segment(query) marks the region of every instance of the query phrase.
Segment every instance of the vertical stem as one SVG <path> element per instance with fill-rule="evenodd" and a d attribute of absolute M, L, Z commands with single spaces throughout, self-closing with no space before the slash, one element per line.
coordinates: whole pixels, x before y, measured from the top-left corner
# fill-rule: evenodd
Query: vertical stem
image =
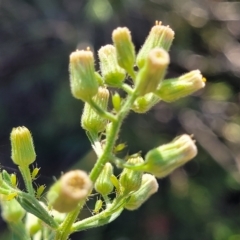
<path fill-rule="evenodd" d="M 108 135 L 106 139 L 106 144 L 102 154 L 101 155 L 98 159 L 89 175 L 93 183 L 96 181 L 104 166 L 110 159 L 115 142 L 122 123 L 124 119 L 127 115 L 129 112 L 134 101 L 137 97 L 137 96 L 134 91 L 133 94 L 128 96 L 122 108 L 119 112 L 115 117 L 117 118 L 112 121 L 112 125 Z M 57 231 L 55 238 L 55 240 L 67 240 L 69 235 L 70 235 L 72 226 L 73 224 L 76 220 L 80 212 L 80 211 L 85 203 L 85 201 L 80 203 L 79 203 L 76 209 L 69 213 L 60 227 Z"/>
<path fill-rule="evenodd" d="M 108 135 L 106 139 L 106 144 L 103 153 L 97 161 L 94 166 L 91 172 L 90 173 L 90 179 L 94 182 L 95 182 L 102 170 L 104 166 L 110 159 L 109 159 L 111 155 L 116 139 L 117 136 L 123 121 L 129 112 L 132 105 L 134 101 L 137 97 L 137 95 L 133 93 L 133 94 L 128 96 L 125 103 L 122 108 L 116 116 L 117 120 L 118 121 L 113 122 L 110 130 Z"/>
<path fill-rule="evenodd" d="M 25 167 L 19 166 L 19 169 L 23 178 L 27 192 L 33 196 L 35 196 L 35 191 L 32 184 L 32 180 L 30 170 L 28 166 L 23 166 Z"/>

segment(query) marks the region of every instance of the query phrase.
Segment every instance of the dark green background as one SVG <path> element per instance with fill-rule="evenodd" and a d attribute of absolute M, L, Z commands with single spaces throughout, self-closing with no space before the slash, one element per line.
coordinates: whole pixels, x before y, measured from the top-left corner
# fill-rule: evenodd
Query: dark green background
<path fill-rule="evenodd" d="M 165 25 L 170 25 L 176 34 L 170 53 L 171 61 L 168 72 L 170 78 L 195 69 L 200 69 L 208 80 L 206 88 L 194 95 L 171 104 L 160 103 L 144 116 L 132 113 L 124 123 L 120 139 L 128 144 L 129 154 L 142 150 L 143 155 L 150 149 L 168 141 L 182 133 L 194 134 L 199 150 L 198 156 L 192 161 L 166 178 L 159 181 L 159 191 L 136 212 L 125 212 L 114 222 L 107 226 L 73 235 L 71 239 L 98 240 L 240 240 L 240 173 L 239 169 L 240 153 L 240 113 L 239 109 L 240 93 L 240 5 L 239 1 L 175 0 L 171 1 L 167 0 L 88 0 L 1 0 L 0 5 L 0 161 L 3 167 L 8 167 L 9 171 L 15 171 L 10 158 L 10 146 L 9 137 L 12 127 L 24 125 L 30 129 L 34 138 L 38 164 L 41 168 L 41 176 L 38 180 L 39 184 L 52 182 L 52 176 L 56 176 L 77 164 L 86 170 L 90 169 L 95 160 L 89 152 L 91 148 L 84 131 L 80 127 L 80 116 L 83 104 L 72 97 L 69 89 L 68 62 L 69 54 L 76 49 L 90 47 L 95 53 L 103 45 L 110 43 L 112 30 L 119 26 L 127 26 L 131 31 L 136 50 L 140 48 L 155 20 L 160 20 Z M 2 231 L 7 227 L 1 222 Z M 7 236 L 0 235 L 0 239 L 7 239 Z M 85 208 L 84 213 L 88 214 L 89 210 Z"/>

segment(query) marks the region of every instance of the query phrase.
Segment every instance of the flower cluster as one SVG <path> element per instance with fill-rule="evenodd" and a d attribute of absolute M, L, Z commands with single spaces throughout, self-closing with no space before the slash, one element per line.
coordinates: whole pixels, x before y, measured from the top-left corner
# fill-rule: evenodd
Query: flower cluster
<path fill-rule="evenodd" d="M 16 239 L 45 239 L 66 240 L 72 232 L 80 231 L 106 224 L 117 218 L 124 209 L 131 210 L 136 210 L 158 190 L 157 178 L 163 178 L 196 156 L 197 150 L 195 143 L 191 136 L 185 134 L 176 138 L 171 142 L 152 149 L 144 156 L 137 154 L 120 158 L 118 152 L 126 147 L 126 143 L 117 143 L 122 123 L 131 110 L 137 113 L 145 113 L 160 101 L 172 102 L 191 94 L 205 86 L 205 80 L 198 69 L 173 79 L 166 79 L 166 74 L 170 61 L 169 51 L 174 37 L 174 31 L 168 26 L 163 26 L 158 20 L 150 32 L 140 51 L 136 53 L 129 28 L 124 27 L 115 29 L 112 34 L 112 44 L 101 47 L 98 53 L 100 71 L 95 71 L 94 60 L 94 55 L 89 48 L 85 50 L 77 50 L 71 53 L 69 67 L 71 92 L 74 97 L 83 101 L 84 107 L 81 119 L 81 126 L 85 131 L 97 156 L 96 162 L 89 174 L 79 169 L 67 172 L 48 189 L 45 199 L 41 197 L 46 185 L 35 187 L 34 182 L 40 169 L 35 167 L 32 171 L 29 167 L 36 159 L 32 136 L 26 127 L 13 128 L 11 133 L 12 159 L 19 169 L 24 180 L 26 191 L 22 191 L 18 188 L 16 176 L 4 170 L 0 172 L 0 188 L 2 211 L 2 217 L 14 232 Z M 94 191 L 96 194 L 94 215 L 82 220 L 77 219 L 83 206 Z M 114 174 L 114 167 L 119 167 L 122 171 L 118 177 Z M 125 91 L 124 97 L 119 93 Z"/>

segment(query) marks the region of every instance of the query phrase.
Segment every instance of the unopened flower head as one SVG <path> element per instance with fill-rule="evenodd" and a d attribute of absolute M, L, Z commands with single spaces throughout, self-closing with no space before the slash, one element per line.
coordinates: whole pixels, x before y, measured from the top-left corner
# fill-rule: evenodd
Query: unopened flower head
<path fill-rule="evenodd" d="M 199 70 L 195 70 L 183 75 L 179 78 L 169 79 L 162 81 L 159 87 L 155 93 L 157 95 L 164 101 L 168 102 L 172 102 L 177 100 L 180 98 L 185 97 L 199 90 L 204 87 L 205 87 L 205 83 L 206 79 L 204 78 Z"/>
<path fill-rule="evenodd" d="M 21 127 L 13 128 L 10 136 L 11 144 L 11 157 L 14 163 L 20 166 L 27 166 L 34 162 L 36 158 L 36 155 L 33 143 L 33 140 L 30 132 L 25 126 Z"/>
<path fill-rule="evenodd" d="M 105 130 L 107 124 L 107 120 L 94 111 L 90 105 L 91 104 L 85 103 L 84 109 L 83 112 L 81 119 L 81 127 L 87 131 L 96 133 L 101 132 Z M 109 91 L 107 88 L 103 87 L 99 87 L 97 94 L 93 97 L 93 99 L 103 110 L 107 110 L 108 103 L 109 97 Z"/>
<path fill-rule="evenodd" d="M 151 49 L 153 49 L 157 47 L 162 48 L 167 51 L 169 51 L 171 45 L 174 38 L 174 32 L 169 26 L 165 26 L 161 25 L 161 22 L 156 21 L 156 25 L 153 27 L 152 28 L 145 42 L 139 52 L 137 56 L 136 62 L 138 67 L 141 68 L 143 67 L 149 53 Z"/>
<path fill-rule="evenodd" d="M 126 209 L 130 210 L 134 210 L 138 209 L 141 205 L 149 199 L 149 197 L 158 191 L 158 184 L 156 179 L 153 175 L 149 174 L 143 174 L 142 179 L 141 185 L 138 191 L 134 192 L 131 196 L 129 200 L 125 206 Z"/>
<path fill-rule="evenodd" d="M 117 86 L 121 85 L 125 78 L 126 72 L 125 74 L 125 70 L 118 65 L 117 60 L 116 50 L 114 46 L 109 44 L 109 45 L 104 46 L 99 49 L 98 54 L 100 61 L 100 67 L 103 78 L 105 83 L 111 86 Z"/>
<path fill-rule="evenodd" d="M 92 187 L 92 183 L 88 175 L 84 171 L 78 170 L 75 170 L 68 172 L 61 177 L 50 189 L 47 195 L 47 198 L 49 202 L 50 207 L 51 206 L 56 210 L 63 213 L 65 212 L 69 212 L 75 209 L 80 201 L 85 200 L 87 197 Z"/>
<path fill-rule="evenodd" d="M 148 93 L 156 91 L 157 87 L 164 77 L 166 72 L 166 70 L 170 62 L 169 54 L 163 49 L 159 48 L 155 48 L 150 51 L 146 59 L 144 67 L 140 70 L 137 76 L 136 81 L 136 93 L 140 96 L 142 96 Z"/>
<path fill-rule="evenodd" d="M 131 34 L 128 28 L 124 27 L 119 27 L 113 31 L 112 35 L 112 39 L 116 48 L 117 54 L 117 59 L 119 66 L 120 66 L 126 70 L 127 72 L 131 74 L 133 72 L 133 68 L 135 63 L 135 51 L 133 43 L 132 44 L 132 39 Z"/>
<path fill-rule="evenodd" d="M 78 51 L 78 50 L 72 53 L 71 52 L 70 59 L 69 69 L 70 75 L 70 83 L 71 91 L 74 97 L 78 99 L 80 99 L 84 101 L 87 101 L 91 98 L 97 93 L 98 87 L 98 82 L 95 75 L 93 53 L 89 50 L 84 50 Z"/>
<path fill-rule="evenodd" d="M 142 179 L 142 171 L 137 171 L 125 168 L 121 174 L 119 179 L 120 187 L 122 193 L 125 194 L 132 193 L 130 192 L 136 191 L 140 188 Z M 142 163 L 144 162 L 142 158 L 139 156 L 137 157 L 136 157 L 128 159 L 127 163 L 132 165 L 137 164 L 137 165 Z"/>
<path fill-rule="evenodd" d="M 114 187 L 111 181 L 111 177 L 113 174 L 113 165 L 112 167 L 111 163 L 106 163 L 102 171 L 96 181 L 95 185 L 95 189 L 96 191 L 104 196 L 105 195 L 107 195 L 113 191 L 113 187 Z"/>
<path fill-rule="evenodd" d="M 154 175 L 158 178 L 164 177 L 168 175 L 177 168 L 183 165 L 190 160 L 195 157 L 197 153 L 197 149 L 194 140 L 192 140 L 191 136 L 185 134 L 176 138 L 171 142 L 149 151 L 146 155 L 145 158 L 144 170 Z"/>

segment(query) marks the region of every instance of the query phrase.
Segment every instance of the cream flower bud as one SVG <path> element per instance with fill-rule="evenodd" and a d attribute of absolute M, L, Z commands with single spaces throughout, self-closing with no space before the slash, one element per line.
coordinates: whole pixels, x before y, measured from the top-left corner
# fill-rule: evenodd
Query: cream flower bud
<path fill-rule="evenodd" d="M 118 65 L 117 60 L 116 50 L 114 46 L 112 45 L 108 45 L 101 47 L 98 52 L 98 54 L 100 61 L 100 67 L 103 78 L 105 83 L 111 86 L 120 86 L 124 80 L 125 78 L 125 70 Z"/>
<path fill-rule="evenodd" d="M 136 191 L 140 188 L 142 179 L 142 174 L 144 174 L 140 171 L 131 170 L 126 168 L 125 168 L 121 174 L 119 180 L 120 186 L 120 190 L 124 195 L 127 194 L 132 193 L 130 192 Z M 136 158 L 132 158 L 128 159 L 127 163 L 130 164 L 134 165 L 135 164 L 140 164 L 144 162 L 142 158 L 140 157 L 134 157 Z"/>
<path fill-rule="evenodd" d="M 160 85 L 158 90 L 154 92 L 157 95 L 164 101 L 168 102 L 172 102 L 177 100 L 180 98 L 185 97 L 197 91 L 205 86 L 205 83 L 206 79 L 204 78 L 199 70 L 195 70 L 183 75 L 179 78 L 169 79 L 162 81 Z"/>
<path fill-rule="evenodd" d="M 176 138 L 171 142 L 149 151 L 145 157 L 145 161 L 144 170 L 154 175 L 158 178 L 161 178 L 167 176 L 177 168 L 183 165 L 197 155 L 197 149 L 195 143 L 189 135 L 185 134 Z"/>
<path fill-rule="evenodd" d="M 135 89 L 136 93 L 140 96 L 142 96 L 148 93 L 156 91 L 157 87 L 164 77 L 166 72 L 166 70 L 170 62 L 169 54 L 163 49 L 159 48 L 155 48 L 150 51 L 146 59 L 144 67 L 140 70 L 136 78 L 136 84 Z"/>
<path fill-rule="evenodd" d="M 152 28 L 145 42 L 139 52 L 136 60 L 138 67 L 141 68 L 144 66 L 144 63 L 150 51 L 151 50 L 157 47 L 162 48 L 167 51 L 169 51 L 171 45 L 174 38 L 174 32 L 169 26 L 165 26 L 161 25 L 161 22 L 156 21 L 156 25 L 153 27 Z"/>
<path fill-rule="evenodd" d="M 145 201 L 149 199 L 150 196 L 157 192 L 158 188 L 158 184 L 156 179 L 153 175 L 149 174 L 143 174 L 142 179 L 141 185 L 138 191 L 137 191 L 133 193 L 132 194 L 129 200 L 125 206 L 126 209 L 131 210 L 135 210 L 139 208 Z"/>
<path fill-rule="evenodd" d="M 21 127 L 13 128 L 10 136 L 11 144 L 11 157 L 14 163 L 20 166 L 27 166 L 34 162 L 36 158 L 36 154 L 34 149 L 33 140 L 30 132 L 25 126 Z"/>
<path fill-rule="evenodd" d="M 90 105 L 91 104 L 85 103 L 84 109 L 83 112 L 81 119 L 81 127 L 87 131 L 96 133 L 101 132 L 105 130 L 107 124 L 107 120 L 94 111 Z M 99 107 L 100 106 L 103 110 L 107 110 L 108 103 L 109 97 L 109 91 L 107 88 L 103 87 L 99 87 L 98 92 L 93 98 L 93 99 Z"/>
<path fill-rule="evenodd" d="M 80 201 L 85 200 L 87 197 L 92 187 L 92 183 L 89 177 L 84 171 L 78 170 L 75 170 L 68 172 L 61 177 L 50 189 L 47 195 L 47 198 L 49 202 L 49 205 L 53 207 L 53 209 L 63 213 L 65 212 L 69 212 L 75 209 Z"/>
<path fill-rule="evenodd" d="M 112 35 L 112 39 L 117 52 L 117 59 L 119 66 L 125 69 L 128 73 L 132 74 L 135 61 L 135 51 L 134 46 L 132 42 L 131 34 L 128 28 L 124 27 L 119 27 L 113 31 Z"/>
<path fill-rule="evenodd" d="M 95 183 L 95 190 L 99 193 L 103 195 L 107 195 L 113 191 L 113 187 L 114 187 L 111 181 L 111 177 L 113 174 L 113 165 L 112 167 L 111 163 L 106 163 L 102 171 L 97 179 Z"/>
<path fill-rule="evenodd" d="M 75 98 L 80 99 L 84 101 L 88 101 L 91 98 L 97 93 L 98 87 L 98 82 L 96 78 L 94 67 L 94 62 L 93 53 L 89 50 L 85 51 L 85 50 L 78 51 L 78 50 L 72 53 L 71 52 L 70 59 L 69 69 L 70 75 L 70 85 L 72 94 Z"/>

